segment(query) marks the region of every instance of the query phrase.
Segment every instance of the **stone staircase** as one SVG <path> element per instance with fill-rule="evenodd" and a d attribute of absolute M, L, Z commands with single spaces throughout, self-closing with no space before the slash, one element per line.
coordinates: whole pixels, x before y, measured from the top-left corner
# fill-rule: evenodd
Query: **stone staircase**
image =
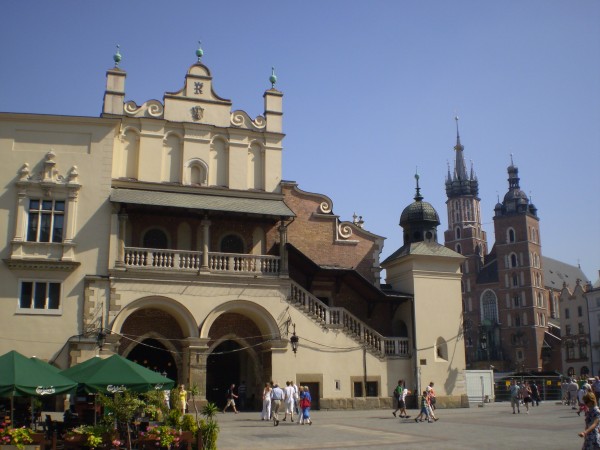
<path fill-rule="evenodd" d="M 290 279 L 291 287 L 288 302 L 324 328 L 343 330 L 346 334 L 362 345 L 372 354 L 380 358 L 405 357 L 410 357 L 409 339 L 400 337 L 385 337 L 367 325 L 344 308 L 338 307 L 329 307 L 312 294 Z"/>

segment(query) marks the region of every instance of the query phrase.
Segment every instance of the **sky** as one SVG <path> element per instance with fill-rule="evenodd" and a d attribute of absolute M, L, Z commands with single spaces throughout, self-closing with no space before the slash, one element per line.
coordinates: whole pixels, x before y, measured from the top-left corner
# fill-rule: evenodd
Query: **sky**
<path fill-rule="evenodd" d="M 597 281 L 600 262 L 600 0 L 507 0 L 500 2 L 473 0 L 372 0 L 367 2 L 332 0 L 273 1 L 105 0 L 101 2 L 4 0 L 0 7 L 3 19 L 0 29 L 0 111 L 97 117 L 101 112 L 106 70 L 113 66 L 112 56 L 118 43 L 123 57 L 120 67 L 127 72 L 126 99 L 141 104 L 182 88 L 187 69 L 196 61 L 195 52 L 200 40 L 204 51 L 203 63 L 212 71 L 214 91 L 254 117 L 263 113 L 263 94 L 274 66 L 278 80 L 276 87 L 284 93 L 284 130 L 283 179 L 296 181 L 302 190 L 326 194 L 333 202 L 333 212 L 343 220 L 351 220 L 354 213 L 363 217 L 365 230 L 386 237 L 381 261 L 403 245 L 399 216 L 415 195 L 414 173 L 418 170 L 423 197 L 436 208 L 442 222 L 438 229 L 441 244 L 447 225 L 445 182 L 449 162 L 453 166 L 457 115 L 467 166 L 472 162 L 479 181 L 482 217 L 490 248 L 494 238 L 493 208 L 508 190 L 507 169 L 512 157 L 521 177 L 521 189 L 529 195 L 538 210 L 543 255 L 581 268 L 591 282 Z"/>

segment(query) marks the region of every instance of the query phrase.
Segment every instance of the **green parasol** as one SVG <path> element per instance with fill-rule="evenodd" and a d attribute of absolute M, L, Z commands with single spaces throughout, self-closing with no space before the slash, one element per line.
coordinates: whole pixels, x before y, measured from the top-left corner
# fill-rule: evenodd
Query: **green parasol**
<path fill-rule="evenodd" d="M 108 394 L 130 390 L 136 392 L 147 392 L 153 390 L 161 390 L 172 389 L 176 382 L 127 359 L 115 354 L 105 359 L 96 357 L 60 372 L 65 376 L 74 380 L 89 393 L 101 393 Z"/>

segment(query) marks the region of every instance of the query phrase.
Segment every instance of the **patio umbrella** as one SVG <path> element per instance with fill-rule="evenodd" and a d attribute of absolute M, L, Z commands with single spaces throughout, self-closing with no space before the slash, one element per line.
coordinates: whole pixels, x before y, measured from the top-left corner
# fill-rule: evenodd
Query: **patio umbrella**
<path fill-rule="evenodd" d="M 77 383 L 66 377 L 29 359 L 16 351 L 10 351 L 0 357 L 0 397 L 9 397 L 11 400 L 11 420 L 13 420 L 13 401 L 15 396 L 39 396 L 59 394 L 75 388 Z"/>
<path fill-rule="evenodd" d="M 96 357 L 60 372 L 65 376 L 78 382 L 80 386 L 88 393 L 100 393 L 109 394 L 128 390 L 136 392 L 147 392 L 153 390 L 161 390 L 172 389 L 176 382 L 127 359 L 115 354 L 105 359 Z"/>

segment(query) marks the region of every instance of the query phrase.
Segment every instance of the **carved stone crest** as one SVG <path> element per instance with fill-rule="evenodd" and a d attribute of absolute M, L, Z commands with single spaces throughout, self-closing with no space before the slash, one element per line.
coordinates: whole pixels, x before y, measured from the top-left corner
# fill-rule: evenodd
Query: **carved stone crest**
<path fill-rule="evenodd" d="M 203 118 L 204 108 L 203 108 L 199 106 L 195 106 L 191 108 L 191 111 L 192 117 L 194 121 L 198 121 L 202 119 Z"/>

